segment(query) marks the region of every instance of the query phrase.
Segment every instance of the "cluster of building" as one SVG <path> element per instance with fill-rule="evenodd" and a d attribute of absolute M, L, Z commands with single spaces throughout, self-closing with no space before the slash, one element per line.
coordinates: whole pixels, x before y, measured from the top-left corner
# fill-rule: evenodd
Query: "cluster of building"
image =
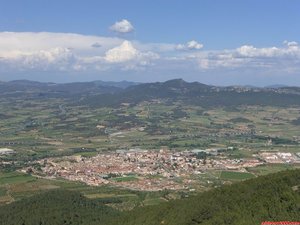
<path fill-rule="evenodd" d="M 6 148 L 0 148 L 0 155 L 8 155 L 13 154 L 16 152 L 12 149 Z"/>
<path fill-rule="evenodd" d="M 52 158 L 39 162 L 41 166 L 42 173 L 48 177 L 61 177 L 65 179 L 84 182 L 89 185 L 94 185 L 111 184 L 125 187 L 133 189 L 153 191 L 167 189 L 175 190 L 188 188 L 193 179 L 193 175 L 202 173 L 208 170 L 215 169 L 226 170 L 237 170 L 242 171 L 249 167 L 254 167 L 264 163 L 256 159 L 228 159 L 225 157 L 206 158 L 206 154 L 215 154 L 218 150 L 199 150 L 179 152 L 166 150 L 155 151 L 136 149 L 131 150 L 120 150 L 104 153 L 90 158 L 86 158 L 79 156 L 66 157 L 58 159 Z M 38 172 L 31 168 L 33 173 Z M 133 177 L 135 179 L 126 179 Z M 177 182 L 179 178 L 180 182 Z"/>
<path fill-rule="evenodd" d="M 261 159 L 268 163 L 286 163 L 293 164 L 300 163 L 300 153 L 281 152 L 262 152 L 258 155 L 260 155 Z"/>

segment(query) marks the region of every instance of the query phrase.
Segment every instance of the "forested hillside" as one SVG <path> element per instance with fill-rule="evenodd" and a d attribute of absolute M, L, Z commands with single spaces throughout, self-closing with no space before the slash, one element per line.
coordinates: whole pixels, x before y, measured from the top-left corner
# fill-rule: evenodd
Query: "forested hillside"
<path fill-rule="evenodd" d="M 157 225 L 161 224 L 170 225 L 190 225 L 195 224 L 212 225 L 248 225 L 259 224 L 263 221 L 277 221 L 281 220 L 300 221 L 300 193 L 299 189 L 300 181 L 300 170 L 291 170 L 260 177 L 243 182 L 213 190 L 186 199 L 171 201 L 160 205 L 137 208 L 128 212 L 119 212 L 111 208 L 96 200 L 89 200 L 83 197 L 78 193 L 74 192 L 60 191 L 52 191 L 4 206 L 0 208 L 0 224 L 11 225 L 56 225 L 71 224 L 75 225 L 80 224 L 91 225 L 95 224 L 116 225 Z"/>
<path fill-rule="evenodd" d="M 98 200 L 90 200 L 84 197 L 79 193 L 70 191 L 60 190 L 55 190 L 42 194 L 38 194 L 30 198 L 7 205 L 0 208 L 0 224 L 4 225 L 75 225 L 83 224 L 90 225 L 106 225 L 106 219 L 119 215 L 118 211 L 106 206 Z"/>
<path fill-rule="evenodd" d="M 259 224 L 263 221 L 300 221 L 300 194 L 299 190 L 300 180 L 300 170 L 287 171 L 257 178 L 229 186 L 225 186 L 219 189 L 212 190 L 184 200 L 178 200 L 157 206 L 145 208 L 140 208 L 126 214 L 118 220 L 112 224 L 133 225 L 156 225 L 160 224 L 169 225 L 194 225 L 198 224 L 207 225 L 250 225 Z"/>

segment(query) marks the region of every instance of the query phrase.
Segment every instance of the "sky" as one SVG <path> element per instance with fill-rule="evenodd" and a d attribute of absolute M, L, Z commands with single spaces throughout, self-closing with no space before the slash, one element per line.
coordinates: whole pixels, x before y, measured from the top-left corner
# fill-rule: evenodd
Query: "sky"
<path fill-rule="evenodd" d="M 216 85 L 254 85 L 261 86 L 275 84 L 300 85 L 300 0 L 294 0 L 154 0 L 75 0 L 0 0 L 0 80 L 4 81 L 22 79 L 57 82 L 87 81 L 94 80 L 119 81 L 123 80 L 143 82 L 163 81 L 176 78 Z"/>

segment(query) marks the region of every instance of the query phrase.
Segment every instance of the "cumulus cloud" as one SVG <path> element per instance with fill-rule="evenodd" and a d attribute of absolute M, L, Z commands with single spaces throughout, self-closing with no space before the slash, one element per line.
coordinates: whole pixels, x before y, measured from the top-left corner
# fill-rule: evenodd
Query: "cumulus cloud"
<path fill-rule="evenodd" d="M 107 51 L 105 56 L 105 60 L 109 62 L 116 63 L 128 61 L 133 59 L 137 57 L 139 54 L 138 50 L 133 47 L 132 43 L 128 41 L 124 41 L 121 45 L 111 49 Z"/>
<path fill-rule="evenodd" d="M 135 69 L 144 66 L 151 65 L 152 61 L 160 57 L 158 54 L 151 51 L 146 51 L 141 49 L 147 49 L 147 47 L 142 47 L 143 45 L 139 43 L 139 49 L 130 42 L 119 38 L 109 38 L 94 36 L 90 36 L 74 34 L 56 33 L 26 33 L 0 32 L 0 71 L 11 70 L 37 70 L 41 71 L 54 70 L 60 71 L 102 70 L 108 70 L 113 69 L 119 62 L 119 68 Z"/>
<path fill-rule="evenodd" d="M 175 47 L 179 50 L 198 50 L 202 48 L 203 48 L 203 44 L 196 42 L 198 41 L 192 40 L 184 44 L 180 44 L 176 46 L 178 47 Z"/>
<path fill-rule="evenodd" d="M 110 31 L 111 30 L 115 32 L 122 33 L 129 33 L 133 31 L 134 29 L 133 25 L 128 21 L 128 20 L 124 19 L 120 21 L 118 21 L 110 27 Z"/>
<path fill-rule="evenodd" d="M 248 45 L 244 45 L 237 49 L 237 53 L 241 56 L 246 57 L 275 57 L 281 54 L 282 54 L 282 49 L 276 48 L 278 47 L 262 48 L 255 48 L 254 46 Z"/>
<path fill-rule="evenodd" d="M 282 43 L 288 46 L 289 47 L 299 47 L 298 43 L 294 41 L 288 41 L 286 40 Z"/>
<path fill-rule="evenodd" d="M 208 71 L 212 72 L 219 71 L 249 71 L 256 71 L 258 68 L 265 72 L 280 73 L 300 73 L 300 47 L 298 43 L 294 41 L 284 41 L 282 45 L 278 46 L 264 47 L 256 47 L 250 44 L 241 46 L 236 49 L 196 51 L 204 46 L 196 41 L 190 41 L 179 47 L 175 44 L 169 43 L 142 43 L 138 41 L 130 41 L 120 38 L 94 36 L 66 33 L 50 33 L 44 32 L 40 33 L 20 32 L 0 32 L 0 70 L 1 74 L 19 71 L 27 74 L 33 71 L 51 71 L 66 72 L 70 73 L 74 72 L 83 74 L 95 72 L 97 74 L 114 72 L 120 74 L 125 70 L 133 70 L 138 71 L 143 70 L 143 74 L 148 74 L 151 72 L 158 74 L 176 74 L 180 71 L 185 71 L 184 74 L 188 74 L 192 71 L 196 74 L 199 72 Z"/>
<path fill-rule="evenodd" d="M 18 54 L 18 52 L 24 54 L 30 54 L 37 51 L 51 49 L 59 47 L 73 49 L 74 52 L 80 54 L 89 54 L 92 49 L 91 46 L 96 43 L 102 46 L 102 48 L 97 49 L 103 52 L 123 42 L 123 39 L 117 38 L 94 36 L 69 33 L 61 33 L 39 32 L 0 32 L 0 57 L 7 57 L 10 55 Z"/>
<path fill-rule="evenodd" d="M 152 61 L 158 59 L 159 55 L 155 53 L 149 51 L 147 52 L 142 52 L 136 49 L 130 41 L 125 40 L 122 44 L 118 46 L 107 51 L 104 58 L 106 62 L 114 64 L 118 64 L 122 66 L 122 69 L 128 70 L 133 69 L 139 69 L 142 67 L 146 66 L 151 65 Z"/>
<path fill-rule="evenodd" d="M 64 70 L 68 68 L 67 64 L 68 65 L 72 63 L 74 59 L 74 56 L 69 48 L 58 47 L 57 48 L 53 48 L 42 50 L 27 52 L 18 51 L 18 50 L 10 52 L 6 55 L 2 54 L 0 61 L 1 65 L 6 64 L 6 67 L 10 68 L 14 70 L 26 70 L 30 69 L 45 70 L 43 71 L 50 70 Z"/>
<path fill-rule="evenodd" d="M 271 68 L 280 70 L 281 69 L 291 68 L 291 67 L 300 69 L 300 48 L 297 42 L 289 42 L 285 41 L 283 47 L 272 47 L 258 48 L 251 45 L 244 45 L 236 49 L 230 50 L 225 50 L 206 52 L 206 54 L 198 55 L 195 57 L 198 61 L 200 68 L 204 69 L 225 68 L 239 68 L 243 67 L 248 68 L 264 68 L 269 69 Z"/>

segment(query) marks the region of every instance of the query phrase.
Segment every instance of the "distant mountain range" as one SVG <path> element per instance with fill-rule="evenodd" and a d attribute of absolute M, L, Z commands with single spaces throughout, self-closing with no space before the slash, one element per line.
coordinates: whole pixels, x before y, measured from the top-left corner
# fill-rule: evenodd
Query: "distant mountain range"
<path fill-rule="evenodd" d="M 268 88 L 246 87 L 234 86 L 222 87 L 206 85 L 201 83 L 195 82 L 188 83 L 181 79 L 176 79 L 164 82 L 148 83 L 130 86 L 124 90 L 113 93 L 108 93 L 101 95 L 95 95 L 82 98 L 80 103 L 95 107 L 104 106 L 114 106 L 123 103 L 137 104 L 143 101 L 162 100 L 172 102 L 179 101 L 183 104 L 197 105 L 203 107 L 229 106 L 229 107 L 241 105 L 272 105 L 277 106 L 300 105 L 300 87 Z"/>
<path fill-rule="evenodd" d="M 33 81 L 23 80 L 14 80 L 16 81 L 2 82 L 0 84 L 0 95 L 12 96 L 25 95 L 33 97 L 33 96 L 48 97 L 70 97 L 86 95 L 98 94 L 111 93 L 115 93 L 123 89 L 135 84 L 136 83 L 124 81 L 120 82 L 105 82 L 101 81 L 85 82 L 63 83 L 64 84 L 56 83 L 45 83 Z"/>
<path fill-rule="evenodd" d="M 93 81 L 96 83 L 103 86 L 109 86 L 121 88 L 125 89 L 125 88 L 136 85 L 141 84 L 137 82 L 124 81 L 126 80 L 118 82 L 112 81 L 102 81 L 98 80 L 100 81 Z"/>
<path fill-rule="evenodd" d="M 275 85 L 270 85 L 264 87 L 266 88 L 283 88 L 290 87 L 290 86 L 282 84 L 273 84 Z"/>
<path fill-rule="evenodd" d="M 54 97 L 67 99 L 74 104 L 81 104 L 93 107 L 108 106 L 115 106 L 124 103 L 137 104 L 143 101 L 150 101 L 156 99 L 173 102 L 180 101 L 185 104 L 198 105 L 204 107 L 251 105 L 272 105 L 277 106 L 300 105 L 300 87 L 287 87 L 279 85 L 265 87 L 263 88 L 248 86 L 232 86 L 222 87 L 207 85 L 197 82 L 187 82 L 181 79 L 175 79 L 164 82 L 146 83 L 141 84 L 137 83 L 124 81 L 118 82 L 106 82 L 102 81 L 82 82 L 67 83 L 63 84 L 51 83 L 44 83 L 24 80 L 20 80 L 0 83 L 0 97 L 18 97 L 41 98 Z"/>

